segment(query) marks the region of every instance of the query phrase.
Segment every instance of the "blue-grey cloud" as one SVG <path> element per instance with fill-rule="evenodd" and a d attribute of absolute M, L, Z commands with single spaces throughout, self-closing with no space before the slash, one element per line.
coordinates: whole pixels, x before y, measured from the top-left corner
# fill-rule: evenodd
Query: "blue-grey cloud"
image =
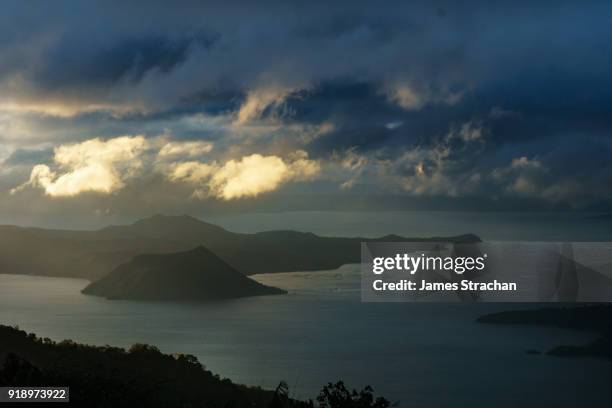
<path fill-rule="evenodd" d="M 554 208 L 611 205 L 612 157 L 612 26 L 609 20 L 612 10 L 610 2 L 467 2 L 409 3 L 333 2 L 298 3 L 271 1 L 256 5 L 230 1 L 215 3 L 186 1 L 170 6 L 164 2 L 59 2 L 52 7 L 42 1 L 37 7 L 8 1 L 0 18 L 0 140 L 13 151 L 3 166 L 38 164 L 49 159 L 40 148 L 132 134 L 172 140 L 204 140 L 214 143 L 213 158 L 221 163 L 255 154 L 282 156 L 303 150 L 320 163 L 327 179 L 313 181 L 301 190 L 314 194 L 334 186 L 345 195 L 347 190 L 450 199 L 504 198 L 542 201 Z"/>

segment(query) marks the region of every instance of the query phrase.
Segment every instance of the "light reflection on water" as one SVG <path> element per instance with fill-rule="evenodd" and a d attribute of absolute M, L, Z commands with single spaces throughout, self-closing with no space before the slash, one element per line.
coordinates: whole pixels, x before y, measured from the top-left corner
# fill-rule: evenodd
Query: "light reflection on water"
<path fill-rule="evenodd" d="M 80 280 L 10 275 L 0 275 L 0 321 L 58 340 L 68 337 L 83 343 L 128 346 L 139 341 L 157 345 L 163 352 L 193 353 L 212 371 L 238 382 L 272 388 L 282 379 L 288 381 L 295 397 L 312 397 L 325 382 L 341 379 L 354 388 L 369 384 L 393 400 L 402 400 L 402 406 L 461 406 L 493 403 L 497 406 L 591 406 L 608 398 L 611 363 L 590 359 L 565 359 L 525 354 L 526 349 L 545 350 L 555 345 L 586 342 L 591 335 L 558 329 L 479 325 L 474 319 L 481 314 L 525 306 L 496 304 L 365 304 L 359 302 L 359 272 L 355 266 L 346 266 L 336 271 L 256 276 L 260 281 L 288 289 L 290 295 L 258 297 L 207 304 L 183 304 L 111 301 L 79 294 L 87 282 Z"/>

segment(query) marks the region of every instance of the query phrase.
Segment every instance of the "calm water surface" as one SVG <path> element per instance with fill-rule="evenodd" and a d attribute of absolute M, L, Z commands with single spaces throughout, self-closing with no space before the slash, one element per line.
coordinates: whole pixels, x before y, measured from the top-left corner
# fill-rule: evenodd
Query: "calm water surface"
<path fill-rule="evenodd" d="M 0 321 L 58 340 L 69 338 L 89 344 L 128 346 L 136 342 L 155 344 L 164 352 L 181 352 L 194 354 L 212 371 L 238 382 L 272 388 L 283 378 L 289 383 L 295 397 L 313 397 L 324 383 L 342 379 L 355 388 L 370 384 L 378 391 L 405 406 L 428 406 L 445 407 L 490 405 L 499 407 L 534 406 L 590 406 L 609 397 L 612 363 L 591 359 L 564 359 L 524 354 L 527 349 L 546 349 L 561 343 L 570 344 L 588 341 L 592 336 L 577 332 L 554 329 L 479 325 L 473 321 L 479 314 L 521 306 L 493 304 L 467 305 L 454 304 L 360 303 L 358 290 L 359 272 L 355 266 L 345 266 L 339 270 L 319 273 L 259 275 L 257 280 L 289 289 L 290 295 L 251 298 L 203 305 L 180 305 L 106 300 L 79 294 L 87 282 L 80 280 L 11 275 L 0 275 Z"/>

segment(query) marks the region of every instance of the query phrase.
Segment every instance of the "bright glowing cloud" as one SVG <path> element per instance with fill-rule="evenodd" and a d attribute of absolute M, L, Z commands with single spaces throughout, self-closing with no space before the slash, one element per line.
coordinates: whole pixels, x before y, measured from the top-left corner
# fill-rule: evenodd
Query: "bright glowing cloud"
<path fill-rule="evenodd" d="M 210 152 L 213 148 L 213 143 L 205 141 L 188 141 L 184 142 L 170 142 L 165 144 L 160 150 L 158 154 L 161 158 L 176 157 L 188 157 L 193 158 L 202 156 Z"/>
<path fill-rule="evenodd" d="M 275 155 L 263 156 L 258 153 L 243 157 L 239 160 L 230 160 L 221 165 L 216 163 L 210 164 L 195 162 L 178 163 L 174 165 L 168 177 L 171 181 L 182 181 L 196 184 L 195 195 L 201 198 L 210 196 L 227 200 L 259 196 L 257 195 L 275 190 L 285 183 L 292 181 L 312 180 L 320 173 L 320 164 L 314 160 L 310 160 L 305 151 L 297 151 L 285 160 Z"/>
<path fill-rule="evenodd" d="M 274 156 L 263 156 L 256 154 L 250 156 L 244 157 L 239 161 L 231 160 L 215 173 L 210 182 L 211 189 L 215 195 L 227 200 L 244 197 L 255 196 L 261 193 L 275 190 L 285 179 L 290 177 L 289 172 L 289 168 L 281 158 Z"/>
<path fill-rule="evenodd" d="M 38 164 L 33 168 L 28 182 L 12 190 L 15 193 L 27 187 L 42 188 L 47 195 L 55 197 L 74 196 L 84 192 L 90 192 L 111 193 L 123 187 L 126 179 L 132 176 L 142 163 L 140 157 L 146 147 L 146 139 L 142 136 L 123 136 L 104 141 L 98 138 L 75 144 L 61 146 L 55 149 L 54 156 L 54 170 L 46 164 Z"/>
<path fill-rule="evenodd" d="M 28 181 L 11 190 L 15 194 L 27 188 L 40 188 L 50 197 L 70 197 L 86 192 L 113 193 L 123 188 L 129 179 L 140 177 L 146 173 L 141 169 L 146 168 L 163 175 L 170 181 L 187 183 L 194 185 L 194 195 L 201 198 L 213 197 L 228 200 L 250 197 L 275 190 L 283 184 L 292 181 L 311 180 L 320 173 L 320 163 L 310 159 L 305 151 L 298 150 L 284 158 L 274 155 L 251 154 L 220 163 L 216 161 L 206 163 L 192 159 L 210 152 L 213 147 L 211 143 L 202 141 L 182 142 L 168 142 L 164 139 L 155 138 L 147 140 L 144 136 L 124 136 L 106 140 L 97 138 L 74 144 L 64 145 L 55 148 L 52 164 L 39 163 L 33 167 Z"/>

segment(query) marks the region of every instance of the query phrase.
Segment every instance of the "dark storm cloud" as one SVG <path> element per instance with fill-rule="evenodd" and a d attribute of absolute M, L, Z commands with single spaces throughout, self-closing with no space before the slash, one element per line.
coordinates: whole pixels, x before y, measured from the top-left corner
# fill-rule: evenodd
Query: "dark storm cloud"
<path fill-rule="evenodd" d="M 118 81 L 139 82 L 148 71 L 155 70 L 170 77 L 179 66 L 192 62 L 200 69 L 200 75 L 186 74 L 175 81 L 194 81 L 184 91 L 180 101 L 196 101 L 198 95 L 239 93 L 261 83 L 270 82 L 300 86 L 340 80 L 357 81 L 379 87 L 383 82 L 408 81 L 416 88 L 455 88 L 458 92 L 496 93 L 499 97 L 487 102 L 527 108 L 553 101 L 609 101 L 609 91 L 595 84 L 610 80 L 609 10 L 609 5 L 594 3 L 581 7 L 572 3 L 504 4 L 474 3 L 463 5 L 442 2 L 436 5 L 398 3 L 376 8 L 366 3 L 315 4 L 310 6 L 267 1 L 260 6 L 230 2 L 213 4 L 184 2 L 182 7 L 170 7 L 148 2 L 146 13 L 141 9 L 145 3 L 68 3 L 64 6 L 26 13 L 22 5 L 14 4 L 15 13 L 28 16 L 29 25 L 23 26 L 19 19 L 7 20 L 2 30 L 9 32 L 7 38 L 24 38 L 35 58 L 12 58 L 10 52 L 3 62 L 19 69 L 29 66 L 25 73 L 34 83 L 59 89 L 77 85 L 111 87 Z M 15 49 L 15 41 L 7 41 L 4 46 Z M 153 94 L 149 98 L 161 98 L 165 95 Z"/>
<path fill-rule="evenodd" d="M 110 43 L 81 37 L 79 32 L 69 32 L 62 35 L 57 44 L 46 56 L 48 63 L 43 66 L 36 75 L 36 82 L 46 88 L 54 89 L 95 86 L 111 86 L 120 81 L 136 83 L 148 72 L 155 69 L 164 75 L 186 60 L 192 46 L 210 47 L 214 42 L 214 37 L 203 34 L 174 38 L 170 36 L 150 34 L 140 38 L 129 38 L 116 39 Z"/>
<path fill-rule="evenodd" d="M 32 145 L 84 140 L 95 136 L 110 137 L 124 134 L 167 135 L 176 139 L 215 141 L 215 153 L 224 145 L 248 146 L 253 152 L 273 150 L 290 139 L 284 127 L 332 124 L 329 131 L 298 146 L 316 159 L 331 161 L 350 151 L 361 167 L 346 164 L 363 178 L 379 173 L 396 179 L 390 188 L 413 194 L 443 195 L 454 185 L 463 185 L 455 193 L 474 197 L 513 196 L 574 204 L 585 197 L 591 202 L 612 202 L 607 186 L 612 180 L 612 52 L 612 5 L 608 2 L 422 2 L 317 2 L 313 3 L 269 2 L 125 2 L 65 2 L 53 5 L 43 2 L 8 2 L 0 18 L 0 85 L 4 100 L 28 107 L 41 100 L 61 105 L 69 102 L 76 114 L 57 118 L 43 110 L 30 117 Z M 234 132 L 252 133 L 231 122 L 250 100 L 256 120 L 274 122 L 274 136 L 234 138 Z M 25 146 L 12 152 L 5 164 L 31 163 L 38 151 Z M 377 184 L 373 179 L 352 179 L 358 187 Z M 218 124 L 199 126 L 200 115 Z M 19 147 L 15 137 L 0 135 Z M 102 106 L 80 112 L 79 106 Z"/>

